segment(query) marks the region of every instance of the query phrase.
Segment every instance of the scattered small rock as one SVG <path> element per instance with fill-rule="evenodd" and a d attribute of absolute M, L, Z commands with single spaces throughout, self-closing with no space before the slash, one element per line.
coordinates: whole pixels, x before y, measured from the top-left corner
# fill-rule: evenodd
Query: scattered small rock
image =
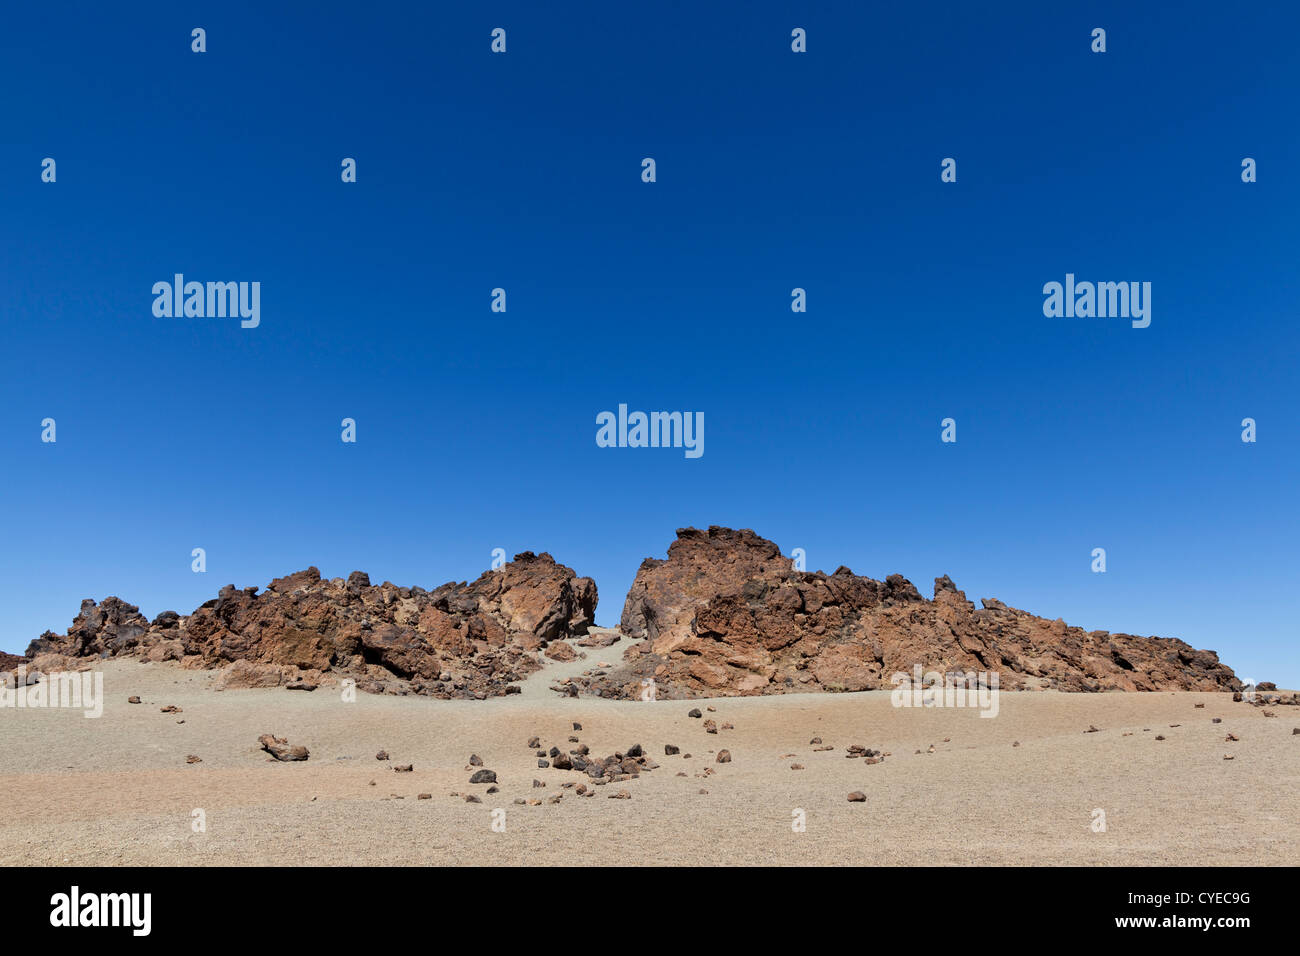
<path fill-rule="evenodd" d="M 848 794 L 848 802 L 866 802 L 866 795 L 860 791 L 855 791 Z"/>
<path fill-rule="evenodd" d="M 493 784 L 497 782 L 497 778 L 495 772 L 487 769 L 482 769 L 475 772 L 468 781 L 472 784 L 491 783 Z"/>
<path fill-rule="evenodd" d="M 297 761 L 306 761 L 309 757 L 309 749 L 302 745 L 289 746 L 286 738 L 278 738 L 271 734 L 263 734 L 257 739 L 263 750 L 270 754 L 275 760 L 284 762 Z"/>
<path fill-rule="evenodd" d="M 718 752 L 715 763 L 724 763 L 731 762 L 732 758 L 729 750 L 723 749 Z"/>

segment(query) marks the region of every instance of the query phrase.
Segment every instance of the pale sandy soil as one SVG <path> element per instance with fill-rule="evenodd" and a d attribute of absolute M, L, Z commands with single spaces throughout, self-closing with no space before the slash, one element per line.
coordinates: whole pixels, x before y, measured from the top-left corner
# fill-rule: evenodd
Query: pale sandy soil
<path fill-rule="evenodd" d="M 0 709 L 0 864 L 641 864 L 1294 864 L 1300 857 L 1300 708 L 1275 707 L 1275 719 L 1226 695 L 1003 693 L 999 717 L 981 719 L 973 709 L 894 709 L 887 693 L 649 702 L 563 699 L 545 690 L 555 676 L 618 658 L 618 649 L 588 649 L 586 662 L 550 666 L 530 680 L 523 695 L 479 702 L 368 696 L 344 704 L 336 689 L 212 691 L 212 674 L 126 660 L 104 664 L 106 707 L 100 720 L 69 711 Z M 559 787 L 564 780 L 587 781 L 584 774 L 537 768 L 529 736 L 568 750 L 574 720 L 584 725 L 578 735 L 599 757 L 640 742 L 661 768 L 583 799 Z M 271 763 L 255 741 L 268 731 L 311 748 L 306 763 Z M 499 774 L 499 794 L 468 784 L 471 752 Z M 736 724 L 714 737 L 686 713 L 693 706 L 717 708 L 704 716 Z M 854 743 L 893 753 L 879 766 L 844 757 Z M 559 805 L 517 806 L 511 801 L 562 793 Z M 193 810 L 204 810 L 207 832 L 192 832 Z M 1095 807 L 1106 813 L 1106 832 L 1091 830 Z M 836 749 L 816 754 L 808 742 L 816 735 Z M 505 809 L 505 832 L 491 828 L 495 808 Z M 796 808 L 806 815 L 806 833 L 791 830 Z M 733 762 L 714 764 L 715 750 L 729 748 Z M 451 792 L 480 794 L 483 804 L 468 804 Z M 414 763 L 414 773 L 395 774 L 393 763 Z M 694 756 L 664 756 L 666 742 Z M 846 802 L 853 789 L 866 793 L 867 803 Z M 159 713 L 169 703 L 184 709 L 179 716 Z M 632 800 L 606 799 L 626 787 Z M 392 754 L 392 763 L 374 759 L 381 748 Z"/>

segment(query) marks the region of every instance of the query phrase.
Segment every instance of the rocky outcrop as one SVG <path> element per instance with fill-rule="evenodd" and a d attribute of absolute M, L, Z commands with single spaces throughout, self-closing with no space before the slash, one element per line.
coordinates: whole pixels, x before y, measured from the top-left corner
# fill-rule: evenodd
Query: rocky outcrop
<path fill-rule="evenodd" d="M 176 660 L 189 667 L 223 667 L 220 687 L 315 686 L 323 681 L 351 676 L 363 691 L 426 694 L 439 697 L 487 697 L 511 692 L 510 684 L 540 667 L 537 653 L 558 639 L 585 634 L 592 622 L 598 594 L 594 582 L 555 562 L 549 554 L 523 553 L 497 570 L 486 572 L 472 583 L 449 583 L 432 590 L 390 584 L 372 585 L 364 572 L 354 572 L 346 579 L 323 580 L 315 567 L 272 581 L 265 590 L 229 586 L 188 616 L 166 611 L 150 622 L 134 607 L 112 596 L 99 603 L 87 599 L 65 636 L 47 632 L 29 646 L 27 655 L 56 654 L 72 658 L 128 656 L 154 661 Z"/>
<path fill-rule="evenodd" d="M 573 661 L 578 652 L 562 640 L 584 634 L 583 647 L 627 647 L 616 667 L 600 663 L 580 677 L 565 677 L 561 693 L 640 699 L 653 678 L 655 695 L 664 698 L 890 689 L 895 673 L 997 673 L 1001 689 L 1238 691 L 1243 686 L 1213 651 L 1197 650 L 1176 639 L 1083 630 L 1021 611 L 987 597 L 978 610 L 947 576 L 936 578 L 932 600 L 899 574 L 878 582 L 841 567 L 832 574 L 797 571 L 776 545 L 751 530 L 681 529 L 665 560 L 647 559 L 641 566 L 625 602 L 618 632 L 593 627 L 597 586 L 544 554 L 525 553 L 469 583 L 449 583 L 431 591 L 370 582 L 364 572 L 325 581 L 315 567 L 272 581 L 265 590 L 229 586 L 190 615 L 162 612 L 152 622 L 117 597 L 85 602 L 65 636 L 47 632 L 28 647 L 33 664 L 127 655 L 149 661 L 173 660 L 190 667 L 221 668 L 219 688 L 284 687 L 309 691 L 347 677 L 364 691 L 481 699 L 516 692 L 518 680 L 542 667 L 542 660 Z"/>
<path fill-rule="evenodd" d="M 933 600 L 927 600 L 900 574 L 878 582 L 841 567 L 832 574 L 797 571 L 776 545 L 748 530 L 681 529 L 665 560 L 647 559 L 639 570 L 622 612 L 621 631 L 642 641 L 626 650 L 623 665 L 584 683 L 583 689 L 612 697 L 640 697 L 647 679 L 653 678 L 660 698 L 893 688 L 892 674 L 922 672 L 997 672 L 1001 689 L 1048 688 L 1071 691 L 1134 690 L 1236 690 L 1241 684 L 1213 651 L 1196 650 L 1180 640 L 1084 630 L 1017 610 L 988 598 L 978 610 L 947 576 L 936 579 Z"/>

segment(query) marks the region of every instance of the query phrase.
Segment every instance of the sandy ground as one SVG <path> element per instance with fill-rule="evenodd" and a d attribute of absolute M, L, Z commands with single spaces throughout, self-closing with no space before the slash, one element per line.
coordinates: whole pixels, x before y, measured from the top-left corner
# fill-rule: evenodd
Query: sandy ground
<path fill-rule="evenodd" d="M 105 715 L 93 720 L 71 710 L 0 710 L 0 865 L 227 864 L 1005 864 L 1294 864 L 1300 857 L 1300 708 L 1276 707 L 1274 719 L 1228 695 L 1003 693 L 997 718 L 980 718 L 976 710 L 894 708 L 887 692 L 685 701 L 629 702 L 561 698 L 546 689 L 556 677 L 614 657 L 616 650 L 591 649 L 585 662 L 553 665 L 528 680 L 524 694 L 480 702 L 368 696 L 346 704 L 335 689 L 213 691 L 211 673 L 129 661 L 105 663 Z M 562 781 L 588 782 L 584 774 L 539 768 L 528 738 L 569 750 L 575 734 L 599 757 L 640 742 L 661 767 L 629 782 L 598 787 L 592 799 L 561 789 Z M 273 763 L 259 748 L 256 737 L 269 731 L 311 748 L 307 763 Z M 499 794 L 469 783 L 471 752 L 499 775 Z M 850 743 L 892 754 L 877 766 L 844 757 Z M 687 711 L 714 706 L 704 716 L 736 726 L 712 736 Z M 566 794 L 558 805 L 516 806 L 512 800 Z M 1094 810 L 1105 811 L 1106 832 L 1093 832 Z M 471 805 L 452 793 L 476 792 L 484 803 Z M 493 810 L 504 809 L 504 832 L 493 829 Z M 195 810 L 202 810 L 207 832 L 193 832 Z M 717 765 L 714 753 L 725 746 L 734 760 Z M 807 822 L 803 833 L 791 827 L 798 810 Z M 693 756 L 664 756 L 665 743 Z M 867 795 L 865 804 L 846 801 L 855 789 Z M 814 753 L 813 736 L 835 749 Z M 413 763 L 412 773 L 393 772 L 396 763 Z M 620 788 L 631 800 L 606 799 Z"/>

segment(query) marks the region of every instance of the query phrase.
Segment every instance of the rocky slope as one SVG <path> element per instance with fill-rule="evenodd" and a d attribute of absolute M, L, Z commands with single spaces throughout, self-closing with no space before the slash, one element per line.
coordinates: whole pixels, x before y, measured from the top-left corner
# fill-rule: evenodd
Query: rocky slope
<path fill-rule="evenodd" d="M 978 610 L 947 576 L 936 579 L 932 601 L 899 574 L 878 582 L 841 567 L 832 574 L 796 571 L 777 545 L 748 530 L 680 529 L 666 560 L 646 559 L 625 601 L 619 632 L 595 631 L 578 646 L 602 648 L 629 637 L 621 662 L 562 679 L 561 693 L 637 698 L 653 678 L 657 697 L 674 698 L 893 688 L 894 673 L 996 672 L 1001 689 L 1238 691 L 1243 686 L 1215 654 L 1173 639 L 1081 630 L 985 599 Z M 225 687 L 272 686 L 307 689 L 348 676 L 364 691 L 479 698 L 517 692 L 516 682 L 541 667 L 541 656 L 568 663 L 583 652 L 559 640 L 587 633 L 594 620 L 597 586 L 546 555 L 525 554 L 468 584 L 449 583 L 431 591 L 370 582 L 363 572 L 325 582 L 314 567 L 273 581 L 266 589 L 227 587 L 191 615 L 163 612 L 151 622 L 119 598 L 86 602 L 65 636 L 47 632 L 30 645 L 27 656 L 48 669 L 67 657 L 73 667 L 99 657 L 122 655 L 205 668 L 222 667 Z"/>
<path fill-rule="evenodd" d="M 425 694 L 442 698 L 495 696 L 512 692 L 510 683 L 539 668 L 538 655 L 551 641 L 585 633 L 592 622 L 598 594 L 595 584 L 544 554 L 523 553 L 499 569 L 485 573 L 472 583 L 448 583 L 433 590 L 372 584 L 363 572 L 354 572 L 346 579 L 323 580 L 315 567 L 272 581 L 265 590 L 229 586 L 188 616 L 166 611 L 150 622 L 135 607 L 113 596 L 99 603 L 87 599 L 65 636 L 47 632 L 28 647 L 28 658 L 83 658 L 126 655 L 153 661 L 175 660 L 192 667 L 223 667 L 222 684 L 228 687 L 279 686 L 306 690 L 341 677 L 354 678 L 362 691 Z"/>
<path fill-rule="evenodd" d="M 891 675 L 921 666 L 923 672 L 998 672 L 1001 689 L 1050 688 L 1071 691 L 1132 690 L 1238 690 L 1241 683 L 1212 651 L 1196 650 L 1180 640 L 1084 630 L 1017 610 L 990 598 L 978 610 L 946 576 L 935 580 L 934 600 L 927 600 L 901 575 L 891 575 L 883 582 L 856 575 L 843 566 L 832 574 L 797 571 L 776 545 L 750 531 L 715 528 L 679 530 L 665 560 L 647 559 L 639 570 L 623 609 L 621 631 L 632 638 L 645 638 L 627 649 L 622 665 L 582 683 L 582 690 L 615 697 L 638 696 L 644 679 L 653 678 L 660 698 L 893 688 Z"/>

